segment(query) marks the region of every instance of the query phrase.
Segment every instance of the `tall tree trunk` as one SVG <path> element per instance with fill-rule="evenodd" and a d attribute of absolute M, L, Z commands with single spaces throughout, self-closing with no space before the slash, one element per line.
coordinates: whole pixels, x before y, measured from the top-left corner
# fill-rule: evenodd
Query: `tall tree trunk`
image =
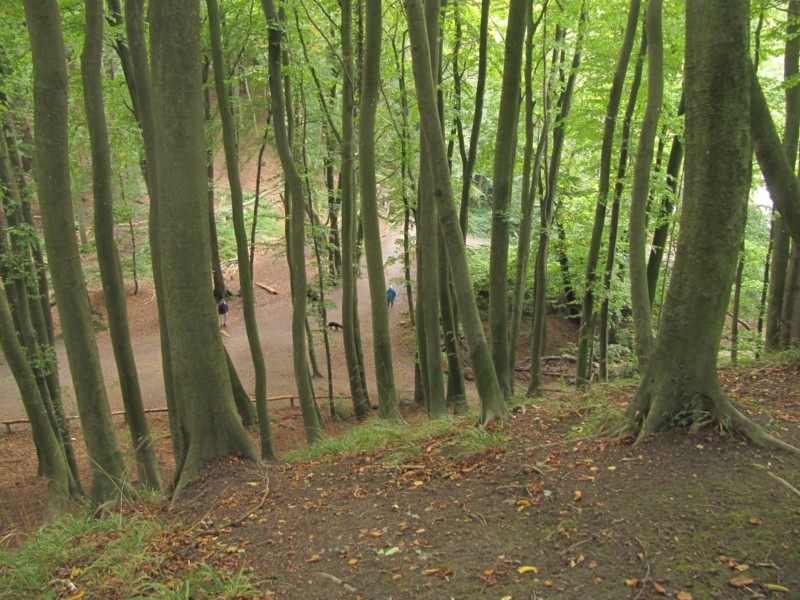
<path fill-rule="evenodd" d="M 73 380 L 78 408 L 91 464 L 92 480 L 92 499 L 98 503 L 114 500 L 126 489 L 126 473 L 114 431 L 91 320 L 90 309 L 81 266 L 79 249 L 74 235 L 70 183 L 68 140 L 68 108 L 66 58 L 57 2 L 53 0 L 24 0 L 25 12 L 31 41 L 34 73 L 34 113 L 38 192 L 48 258 L 55 292 L 59 300 L 62 331 Z"/>
<path fill-rule="evenodd" d="M 753 147 L 757 160 L 775 208 L 779 213 L 794 243 L 800 243 L 800 181 L 794 174 L 793 167 L 782 148 L 764 95 L 754 69 L 751 68 L 751 86 L 750 125 Z"/>
<path fill-rule="evenodd" d="M 535 158 L 533 150 L 535 128 L 534 119 L 534 110 L 535 104 L 533 82 L 533 37 L 539 22 L 545 16 L 546 5 L 538 21 L 534 22 L 532 11 L 528 11 L 526 32 L 524 77 L 525 85 L 524 99 L 525 111 L 525 143 L 520 200 L 521 204 L 521 215 L 519 228 L 515 275 L 511 312 L 509 340 L 509 360 L 511 391 L 514 394 L 516 357 L 529 269 L 530 247 L 533 225 L 533 215 L 540 174 L 542 157 L 546 136 L 541 134 L 536 149 Z"/>
<path fill-rule="evenodd" d="M 214 296 L 217 302 L 227 297 L 229 293 L 225 283 L 219 249 L 219 242 L 216 223 L 216 206 L 214 156 L 214 141 L 208 140 L 206 152 L 207 192 L 211 256 Z M 211 99 L 211 88 L 207 85 L 211 63 L 210 58 L 204 56 L 203 71 L 203 82 L 204 116 L 208 127 L 210 130 L 213 117 Z"/>
<path fill-rule="evenodd" d="M 58 375 L 58 369 L 50 311 L 47 275 L 38 236 L 25 233 L 12 235 L 7 241 L 6 225 L 0 225 L 0 253 L 9 256 L 1 270 L 9 296 L 13 320 L 22 338 L 29 362 L 33 361 L 36 380 L 45 409 L 58 442 L 64 449 L 70 476 L 70 494 L 79 498 L 83 493 L 69 423 L 64 414 Z M 27 231 L 18 225 L 24 223 L 30 231 L 35 231 L 29 200 L 21 194 L 23 180 L 15 178 L 11 166 L 11 153 L 6 141 L 6 135 L 0 134 L 0 196 L 5 215 L 0 215 L 0 224 L 7 220 L 9 228 L 12 224 L 21 232 Z M 11 264 L 23 269 L 21 273 L 12 273 Z M 16 153 L 15 160 L 18 169 L 23 168 Z"/>
<path fill-rule="evenodd" d="M 446 244 L 459 312 L 462 319 L 465 337 L 469 348 L 481 405 L 480 422 L 484 424 L 498 418 L 506 418 L 509 412 L 497 380 L 474 295 L 467 261 L 466 250 L 458 219 L 447 161 L 446 148 L 437 113 L 436 98 L 423 10 L 420 0 L 405 0 L 411 42 L 412 62 L 420 109 L 420 121 L 425 142 L 430 148 L 430 162 L 434 177 L 435 186 L 433 190 L 439 212 L 439 222 Z"/>
<path fill-rule="evenodd" d="M 576 386 L 580 389 L 584 388 L 590 379 L 590 365 L 588 360 L 590 339 L 590 333 L 594 328 L 595 281 L 605 223 L 605 216 L 610 184 L 612 153 L 618 112 L 621 101 L 623 88 L 639 20 L 640 0 L 630 0 L 627 22 L 618 60 L 612 83 L 605 117 L 600 160 L 600 168 L 597 199 L 592 232 L 587 259 L 585 281 L 578 338 L 578 345 L 576 375 Z"/>
<path fill-rule="evenodd" d="M 482 121 L 487 67 L 488 29 L 490 0 L 481 0 L 481 16 L 479 28 L 479 46 L 478 69 L 475 92 L 475 98 L 472 125 L 470 131 L 470 142 L 463 168 L 459 223 L 464 237 L 466 239 L 468 228 L 469 202 L 472 183 L 472 177 L 477 157 L 478 144 Z"/>
<path fill-rule="evenodd" d="M 792 241 L 790 256 L 782 307 L 781 319 L 780 343 L 782 348 L 789 348 L 797 343 L 800 331 L 800 246 L 797 242 Z"/>
<path fill-rule="evenodd" d="M 798 450 L 769 436 L 735 408 L 721 389 L 717 374 L 717 356 L 744 228 L 747 197 L 751 176 L 751 154 L 748 121 L 741 116 L 749 113 L 750 65 L 748 55 L 749 27 L 749 2 L 742 0 L 690 0 L 687 4 L 685 81 L 686 103 L 686 185 L 676 259 L 653 352 L 638 392 L 629 409 L 640 442 L 654 431 L 674 424 L 676 416 L 701 422 L 709 412 L 724 425 L 740 431 L 758 443 L 780 446 L 800 454 Z M 716 235 L 707 235 L 712 226 Z"/>
<path fill-rule="evenodd" d="M 781 324 L 786 282 L 788 272 L 790 243 L 788 231 L 781 216 L 773 213 L 772 232 L 772 252 L 768 301 L 765 345 L 767 350 L 777 350 L 781 348 Z M 782 146 L 790 167 L 794 172 L 800 129 L 800 85 L 787 85 L 784 92 L 785 104 L 785 120 Z M 784 81 L 789 81 L 798 74 L 798 59 L 800 55 L 800 38 L 796 35 L 799 29 L 797 19 L 800 8 L 800 2 L 789 0 L 787 8 L 786 38 L 784 53 Z"/>
<path fill-rule="evenodd" d="M 357 420 L 365 419 L 369 411 L 369 404 L 362 383 L 356 338 L 357 300 L 356 277 L 358 264 L 355 258 L 355 230 L 356 214 L 354 158 L 354 82 L 352 28 L 352 0 L 342 0 L 341 5 L 341 32 L 343 81 L 342 92 L 342 109 L 341 218 L 342 292 L 343 337 L 347 370 L 354 410 Z"/>
<path fill-rule="evenodd" d="M 781 349 L 780 333 L 781 329 L 781 318 L 789 258 L 790 244 L 790 237 L 784 220 L 778 211 L 773 211 L 771 228 L 772 250 L 769 266 L 770 278 L 768 289 L 766 316 L 765 349 L 769 351 L 777 351 Z"/>
<path fill-rule="evenodd" d="M 666 182 L 667 191 L 663 192 L 656 226 L 653 236 L 647 267 L 648 288 L 651 311 L 654 310 L 659 273 L 665 250 L 668 236 L 673 220 L 673 213 L 678 195 L 679 177 L 683 160 L 683 141 L 681 135 L 675 134 L 672 141 L 666 172 Z M 685 111 L 685 103 L 682 95 L 677 114 L 679 118 L 683 116 Z"/>
<path fill-rule="evenodd" d="M 523 0 L 511 0 L 509 7 L 508 24 L 505 40 L 503 75 L 498 122 L 494 151 L 492 219 L 489 276 L 489 320 L 491 352 L 499 384 L 506 400 L 510 397 L 512 390 L 511 379 L 512 367 L 509 354 L 508 258 L 510 205 L 513 188 L 513 173 L 516 154 L 516 144 L 509 142 L 516 139 L 524 36 L 530 3 Z"/>
<path fill-rule="evenodd" d="M 599 331 L 598 342 L 599 375 L 601 380 L 607 379 L 607 369 L 608 347 L 611 327 L 609 322 L 610 310 L 610 294 L 616 262 L 617 243 L 619 228 L 620 203 L 624 187 L 625 174 L 627 169 L 631 130 L 631 126 L 640 87 L 645 56 L 647 49 L 647 39 L 646 32 L 643 30 L 627 104 L 623 120 L 614 194 L 612 202 L 607 245 L 608 246 L 603 278 L 603 293 L 604 299 L 600 310 L 598 327 Z"/>
<path fill-rule="evenodd" d="M 139 126 L 142 133 L 145 161 L 145 182 L 148 192 L 150 203 L 148 228 L 154 286 L 156 291 L 163 379 L 168 411 L 173 452 L 176 464 L 182 464 L 185 458 L 186 442 L 182 430 L 179 426 L 175 382 L 173 374 L 171 351 L 162 275 L 158 184 L 157 179 L 156 128 L 148 51 L 144 27 L 144 0 L 125 0 L 125 22 L 127 37 L 132 59 L 135 82 L 134 88 L 136 92 L 140 109 Z"/>
<path fill-rule="evenodd" d="M 305 237 L 304 197 L 302 181 L 294 162 L 286 124 L 287 111 L 285 106 L 281 80 L 282 25 L 278 17 L 278 13 L 272 0 L 262 0 L 262 6 L 269 32 L 269 78 L 276 144 L 289 191 L 288 203 L 290 207 L 291 229 L 288 249 L 292 275 L 292 309 L 293 364 L 307 440 L 310 444 L 322 439 L 321 427 L 306 362 L 305 329 L 307 280 L 304 251 Z"/>
<path fill-rule="evenodd" d="M 81 62 L 81 70 L 87 125 L 90 137 L 92 161 L 92 181 L 94 201 L 95 235 L 100 272 L 113 350 L 116 362 L 126 419 L 131 435 L 139 477 L 144 485 L 153 489 L 161 489 L 161 481 L 154 445 L 144 407 L 131 341 L 121 263 L 114 235 L 112 168 L 102 89 L 103 7 L 102 0 L 87 0 L 85 39 Z"/>
<path fill-rule="evenodd" d="M 180 383 L 175 392 L 178 423 L 186 443 L 184 459 L 176 464 L 176 495 L 198 476 L 200 468 L 211 459 L 239 453 L 256 461 L 259 455 L 253 447 L 237 414 L 213 297 L 209 285 L 211 278 L 209 226 L 206 208 L 205 138 L 200 61 L 200 26 L 199 3 L 195 0 L 181 0 L 170 4 L 160 3 L 151 6 L 150 36 L 153 71 L 153 93 L 156 134 L 158 197 L 165 200 L 157 205 L 160 230 L 162 279 L 174 380 Z"/>
<path fill-rule="evenodd" d="M 230 108 L 228 95 L 225 85 L 225 65 L 222 47 L 222 38 L 217 0 L 206 0 L 208 15 L 215 86 L 223 133 L 223 140 L 229 184 L 231 193 L 232 214 L 236 241 L 240 290 L 247 337 L 254 369 L 255 385 L 255 400 L 258 413 L 261 442 L 261 458 L 275 460 L 275 453 L 273 448 L 269 414 L 266 401 L 267 391 L 267 373 L 256 318 L 253 285 L 249 261 L 247 236 L 244 215 L 242 186 L 239 171 L 235 126 Z"/>
<path fill-rule="evenodd" d="M 453 295 L 451 289 L 448 263 L 440 259 L 439 270 L 439 301 L 443 335 L 442 343 L 447 363 L 447 379 L 445 399 L 447 406 L 452 408 L 454 414 L 464 414 L 467 409 L 467 402 L 464 371 L 457 325 Z M 437 239 L 439 257 L 445 256 L 446 250 L 441 232 L 437 232 Z"/>
<path fill-rule="evenodd" d="M 371 303 L 375 368 L 380 416 L 395 421 L 401 419 L 395 387 L 388 313 L 385 291 L 386 283 L 384 274 L 376 191 L 375 136 L 375 116 L 379 97 L 382 32 L 382 0 L 372 0 L 366 5 L 365 18 L 365 50 L 359 119 L 359 149 L 361 200 L 365 247 Z"/>
<path fill-rule="evenodd" d="M 570 112 L 576 77 L 581 61 L 585 15 L 585 4 L 579 18 L 579 30 L 574 53 L 566 85 L 560 96 L 557 104 L 558 116 L 553 131 L 553 148 L 547 176 L 547 189 L 540 202 L 540 229 L 534 277 L 534 315 L 531 339 L 531 372 L 527 395 L 532 396 L 539 393 L 542 384 L 541 361 L 546 339 L 546 318 L 547 260 L 552 227 L 556 209 L 557 184 L 565 137 L 566 121 Z M 563 39 L 564 31 L 557 28 L 555 35 L 554 59 L 558 49 L 559 41 Z M 562 50 L 559 69 L 564 70 L 564 53 Z M 545 120 L 545 128 L 550 128 L 549 119 Z M 546 105 L 545 112 L 550 109 Z M 549 92 L 545 91 L 546 99 Z"/>
<path fill-rule="evenodd" d="M 647 283 L 646 253 L 646 208 L 649 191 L 654 145 L 663 98 L 663 42 L 661 22 L 662 0 L 647 0 L 646 24 L 648 43 L 648 96 L 640 134 L 632 182 L 629 234 L 629 263 L 632 313 L 634 326 L 634 337 L 640 372 L 644 372 L 651 352 L 652 334 L 651 314 Z"/>
<path fill-rule="evenodd" d="M 441 416 L 447 412 L 441 354 L 439 291 L 439 267 L 442 257 L 438 251 L 437 234 L 437 206 L 433 195 L 434 177 L 430 163 L 430 148 L 424 144 L 420 145 L 420 172 L 419 193 L 417 197 L 418 214 L 417 225 L 417 266 L 419 326 L 416 330 L 422 374 L 422 380 L 429 417 Z M 439 46 L 440 27 L 439 22 L 441 0 L 426 0 L 424 9 L 431 74 L 434 78 L 440 73 Z M 437 93 L 436 117 L 441 130 L 441 113 Z"/>
<path fill-rule="evenodd" d="M 62 445 L 50 423 L 45 407 L 37 386 L 35 376 L 17 339 L 5 294 L 0 293 L 0 347 L 19 388 L 25 410 L 30 422 L 38 453 L 42 472 L 48 479 L 48 484 L 45 511 L 45 521 L 53 521 L 68 511 L 70 500 L 70 472 Z"/>

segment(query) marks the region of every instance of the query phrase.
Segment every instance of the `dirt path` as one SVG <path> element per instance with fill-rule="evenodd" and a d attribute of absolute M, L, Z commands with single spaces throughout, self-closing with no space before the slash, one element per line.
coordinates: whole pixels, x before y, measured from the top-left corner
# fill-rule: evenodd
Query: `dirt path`
<path fill-rule="evenodd" d="M 291 311 L 288 271 L 285 256 L 275 251 L 257 254 L 254 280 L 278 291 L 276 296 L 260 288 L 255 288 L 256 310 L 262 346 L 267 364 L 268 392 L 269 397 L 296 394 L 292 362 Z M 146 408 L 165 407 L 160 347 L 155 300 L 152 289 L 145 288 L 136 296 L 128 296 L 134 351 Z M 394 348 L 395 375 L 400 395 L 410 396 L 413 391 L 413 354 L 409 352 L 410 327 L 405 296 L 401 291 L 395 306 L 390 312 L 390 322 L 396 342 Z M 254 377 L 240 300 L 235 298 L 231 300 L 224 340 L 246 389 L 253 393 Z M 96 336 L 111 409 L 117 411 L 123 408 L 118 378 L 108 331 L 100 331 Z M 26 418 L 17 387 L 4 359 L 0 363 L 0 422 Z M 358 285 L 359 309 L 366 366 L 369 374 L 368 384 L 374 387 L 369 284 L 364 266 Z M 335 395 L 349 396 L 341 332 L 330 332 Z M 65 407 L 68 414 L 77 414 L 71 376 L 63 343 L 60 337 L 57 341 L 57 352 L 62 388 L 66 390 Z M 328 299 L 337 306 L 328 310 L 328 320 L 341 322 L 341 286 L 329 291 Z M 383 236 L 382 249 L 384 258 L 397 253 L 396 238 L 403 233 L 388 230 Z M 326 374 L 324 349 L 321 333 L 316 332 L 316 356 L 321 372 Z M 390 266 L 386 273 L 387 281 L 402 277 L 402 266 L 399 262 Z M 314 380 L 319 399 L 327 397 L 327 379 Z M 234 272 L 227 276 L 229 289 L 238 289 L 238 275 Z M 290 403 L 286 401 L 270 404 L 276 408 Z"/>

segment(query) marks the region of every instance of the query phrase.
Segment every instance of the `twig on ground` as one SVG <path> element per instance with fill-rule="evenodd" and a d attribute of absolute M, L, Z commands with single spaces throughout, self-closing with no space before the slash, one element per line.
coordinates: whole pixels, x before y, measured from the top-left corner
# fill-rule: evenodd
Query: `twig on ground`
<path fill-rule="evenodd" d="M 348 584 L 339 578 L 335 576 L 328 573 L 319 571 L 317 574 L 330 580 L 337 584 L 342 586 L 346 590 L 351 593 L 355 593 L 358 591 L 354 587 Z"/>
<path fill-rule="evenodd" d="M 253 513 L 261 508 L 264 504 L 270 492 L 270 481 L 268 475 L 264 472 L 264 479 L 266 483 L 266 488 L 259 503 L 254 507 L 249 509 L 238 518 L 226 524 L 225 527 L 236 527 L 248 518 Z"/>
<path fill-rule="evenodd" d="M 794 486 L 784 479 L 770 471 L 767 467 L 753 462 L 753 466 L 765 471 L 767 475 L 774 479 L 798 496 L 800 496 L 800 490 Z"/>

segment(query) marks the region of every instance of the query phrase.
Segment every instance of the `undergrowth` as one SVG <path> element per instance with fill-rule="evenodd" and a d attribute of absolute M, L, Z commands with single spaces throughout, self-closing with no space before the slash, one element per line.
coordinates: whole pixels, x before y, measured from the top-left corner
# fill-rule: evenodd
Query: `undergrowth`
<path fill-rule="evenodd" d="M 255 591 L 245 573 L 222 574 L 206 564 L 199 563 L 184 577 L 174 577 L 160 568 L 165 554 L 154 551 L 161 537 L 169 532 L 169 525 L 156 517 L 142 514 L 124 515 L 116 513 L 98 520 L 88 510 L 77 516 L 68 515 L 51 525 L 41 528 L 19 546 L 0 547 L 0 598 L 79 598 L 83 597 L 112 598 L 236 598 Z"/>

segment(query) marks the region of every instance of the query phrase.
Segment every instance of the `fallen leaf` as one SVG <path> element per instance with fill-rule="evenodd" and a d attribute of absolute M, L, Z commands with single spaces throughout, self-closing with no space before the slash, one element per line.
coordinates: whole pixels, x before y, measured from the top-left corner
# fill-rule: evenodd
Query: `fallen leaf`
<path fill-rule="evenodd" d="M 358 564 L 359 560 L 355 558 L 352 558 L 348 560 L 348 564 L 351 566 L 354 566 Z"/>
<path fill-rule="evenodd" d="M 520 574 L 522 574 L 530 572 L 534 573 L 538 573 L 538 568 L 534 566 L 521 566 L 517 568 L 517 570 Z"/>
<path fill-rule="evenodd" d="M 321 556 L 318 554 L 314 554 L 305 561 L 307 563 L 312 563 L 317 562 L 321 560 Z"/>
<path fill-rule="evenodd" d="M 392 575 L 392 580 L 395 581 L 402 579 L 403 575 L 398 573 Z"/>
<path fill-rule="evenodd" d="M 753 525 L 759 526 L 763 524 L 763 520 L 758 517 L 752 517 L 749 522 Z"/>
<path fill-rule="evenodd" d="M 86 590 L 79 590 L 79 591 L 72 595 L 68 597 L 68 600 L 77 600 L 81 598 L 86 594 Z"/>
<path fill-rule="evenodd" d="M 424 571 L 427 576 L 439 575 L 446 579 L 453 574 L 453 570 L 449 568 L 438 568 L 434 569 L 428 569 Z"/>
<path fill-rule="evenodd" d="M 738 565 L 737 565 L 733 568 L 737 571 L 746 571 L 750 569 L 749 565 L 745 564 L 740 564 Z"/>
<path fill-rule="evenodd" d="M 634 578 L 632 579 L 625 579 L 625 582 L 626 586 L 631 587 L 637 587 L 639 584 L 639 580 Z"/>
<path fill-rule="evenodd" d="M 660 594 L 666 594 L 667 590 L 661 585 L 657 582 L 653 582 L 653 587 L 654 591 Z"/>
<path fill-rule="evenodd" d="M 582 492 L 579 490 L 575 490 L 573 497 L 573 502 L 579 502 L 582 498 Z"/>
<path fill-rule="evenodd" d="M 73 566 L 71 572 L 70 578 L 73 580 L 76 579 L 82 574 L 83 570 L 79 567 Z"/>
<path fill-rule="evenodd" d="M 776 584 L 764 584 L 764 588 L 770 591 L 787 593 L 790 592 L 790 588 Z"/>
<path fill-rule="evenodd" d="M 252 487 L 258 487 L 261 483 L 262 482 L 252 481 L 251 482 L 247 482 L 247 486 L 248 485 Z"/>
<path fill-rule="evenodd" d="M 588 565 L 588 566 L 589 569 L 593 569 L 597 568 L 598 564 L 596 561 L 592 560 Z"/>
<path fill-rule="evenodd" d="M 679 591 L 676 595 L 676 600 L 693 600 L 693 596 L 688 592 L 683 591 Z"/>
<path fill-rule="evenodd" d="M 615 471 L 617 468 L 616 466 L 612 465 L 610 466 L 608 466 L 607 469 L 611 471 Z"/>
<path fill-rule="evenodd" d="M 745 576 L 740 576 L 730 579 L 728 584 L 734 587 L 739 588 L 754 584 L 754 581 L 752 578 Z"/>

